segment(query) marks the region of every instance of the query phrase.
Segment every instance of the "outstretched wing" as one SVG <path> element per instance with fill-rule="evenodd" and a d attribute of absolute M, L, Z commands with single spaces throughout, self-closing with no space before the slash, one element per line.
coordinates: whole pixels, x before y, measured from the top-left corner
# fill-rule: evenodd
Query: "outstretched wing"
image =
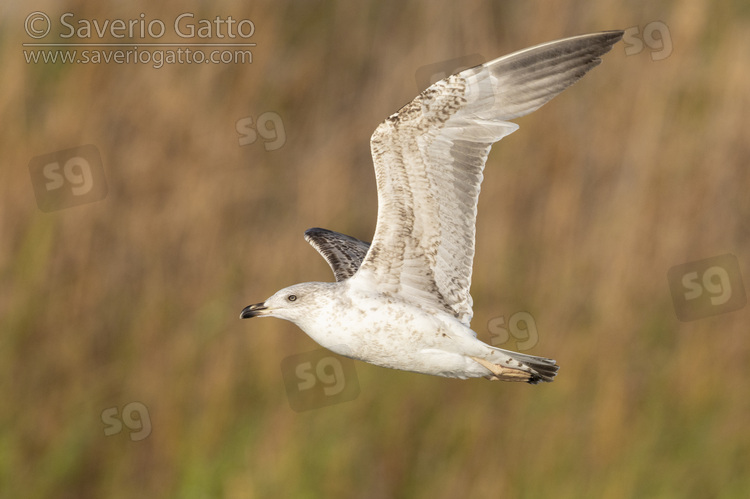
<path fill-rule="evenodd" d="M 309 228 L 305 233 L 305 238 L 325 259 L 333 271 L 336 281 L 342 281 L 352 276 L 359 268 L 371 244 L 337 232 L 319 228 Z"/>
<path fill-rule="evenodd" d="M 378 126 L 370 140 L 378 191 L 378 218 L 373 242 L 354 280 L 383 292 L 397 294 L 405 300 L 445 310 L 468 325 L 472 316 L 470 289 L 475 243 L 475 224 L 482 173 L 491 145 L 518 128 L 516 124 L 505 121 L 532 112 L 561 92 L 602 61 L 598 58 L 623 36 L 620 30 L 573 37 L 529 48 L 461 72 L 436 83 Z"/>

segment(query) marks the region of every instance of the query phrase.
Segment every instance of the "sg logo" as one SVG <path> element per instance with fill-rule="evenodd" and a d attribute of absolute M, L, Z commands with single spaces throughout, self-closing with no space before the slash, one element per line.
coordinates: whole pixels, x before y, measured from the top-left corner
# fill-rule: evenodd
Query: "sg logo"
<path fill-rule="evenodd" d="M 668 280 L 677 318 L 684 322 L 737 310 L 743 308 L 746 303 L 746 296 L 737 259 L 732 253 L 672 267 L 668 272 Z"/>
<path fill-rule="evenodd" d="M 94 144 L 63 150 L 33 158 L 28 165 L 38 206 L 44 213 L 100 200 L 107 196 L 107 188 L 100 153 Z"/>
<path fill-rule="evenodd" d="M 101 420 L 106 426 L 103 433 L 107 436 L 118 434 L 122 431 L 123 423 L 131 430 L 138 430 L 130 433 L 130 439 L 133 441 L 139 441 L 144 439 L 150 435 L 151 431 L 151 423 L 148 411 L 145 405 L 139 402 L 131 402 L 123 407 L 122 414 L 122 422 L 118 417 L 118 407 L 109 408 L 102 411 Z"/>
<path fill-rule="evenodd" d="M 653 21 L 645 26 L 641 34 L 639 27 L 635 26 L 625 30 L 623 41 L 625 45 L 625 51 L 626 55 L 635 55 L 641 53 L 644 48 L 644 43 L 651 51 L 651 57 L 652 61 L 657 61 L 662 60 L 670 56 L 673 49 L 671 37 L 669 29 L 666 24 L 660 21 Z"/>
<path fill-rule="evenodd" d="M 360 391 L 354 363 L 351 359 L 340 357 L 325 349 L 321 349 L 314 351 L 289 357 L 282 361 L 282 372 L 290 405 L 293 410 L 299 412 L 353 400 L 358 396 Z"/>
<path fill-rule="evenodd" d="M 440 80 L 464 70 L 484 63 L 485 59 L 479 54 L 471 54 L 460 57 L 423 66 L 417 69 L 415 76 L 419 93 Z"/>
<path fill-rule="evenodd" d="M 250 145 L 256 142 L 259 134 L 263 140 L 266 151 L 272 151 L 280 148 L 286 143 L 286 135 L 282 119 L 276 112 L 265 112 L 258 116 L 257 124 L 254 124 L 253 117 L 249 117 L 238 119 L 235 125 L 236 130 L 239 135 L 238 142 L 240 146 Z"/>
<path fill-rule="evenodd" d="M 516 350 L 523 351 L 533 348 L 538 342 L 538 331 L 534 320 L 531 314 L 527 312 L 521 311 L 510 316 L 507 329 L 505 326 L 505 318 L 502 316 L 495 318 L 489 320 L 487 326 L 490 333 L 490 344 L 494 346 L 498 346 L 506 344 L 512 338 L 516 339 Z"/>

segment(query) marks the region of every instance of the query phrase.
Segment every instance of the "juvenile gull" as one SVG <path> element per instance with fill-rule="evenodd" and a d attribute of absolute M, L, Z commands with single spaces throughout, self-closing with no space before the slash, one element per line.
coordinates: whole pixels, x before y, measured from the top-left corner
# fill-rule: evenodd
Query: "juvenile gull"
<path fill-rule="evenodd" d="M 532 47 L 455 74 L 437 82 L 379 125 L 370 139 L 378 192 L 378 219 L 372 244 L 332 231 L 316 228 L 307 230 L 304 237 L 324 257 L 333 270 L 336 282 L 298 284 L 282 289 L 263 302 L 245 307 L 240 317 L 270 316 L 292 321 L 319 344 L 339 354 L 383 367 L 454 378 L 486 377 L 491 380 L 524 381 L 533 384 L 552 381 L 558 369 L 555 360 L 500 349 L 481 342 L 469 325 L 473 314 L 470 286 L 475 245 L 475 224 L 482 173 L 491 145 L 519 128 L 508 120 L 533 112 L 601 62 L 600 57 L 622 38 L 623 31 L 609 31 L 568 38 Z"/>

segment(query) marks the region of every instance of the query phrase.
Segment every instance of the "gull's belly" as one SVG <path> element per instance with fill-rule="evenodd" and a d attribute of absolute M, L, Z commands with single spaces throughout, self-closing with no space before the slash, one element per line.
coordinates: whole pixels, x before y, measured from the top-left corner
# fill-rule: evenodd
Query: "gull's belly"
<path fill-rule="evenodd" d="M 485 375 L 486 371 L 463 352 L 467 341 L 480 343 L 469 329 L 449 315 L 438 311 L 428 312 L 421 308 L 396 300 L 385 303 L 381 300 L 360 299 L 355 301 L 356 305 L 342 310 L 332 311 L 327 320 L 317 321 L 314 327 L 305 328 L 305 332 L 321 345 L 339 354 L 383 367 L 451 377 L 472 377 Z"/>

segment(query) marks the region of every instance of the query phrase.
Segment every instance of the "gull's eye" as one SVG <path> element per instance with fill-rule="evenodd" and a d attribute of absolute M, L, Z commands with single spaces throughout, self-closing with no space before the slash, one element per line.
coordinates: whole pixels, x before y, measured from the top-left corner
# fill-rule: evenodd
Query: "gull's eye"
<path fill-rule="evenodd" d="M 292 294 L 287 297 L 288 301 L 292 302 L 297 300 L 297 296 L 293 294 Z"/>

